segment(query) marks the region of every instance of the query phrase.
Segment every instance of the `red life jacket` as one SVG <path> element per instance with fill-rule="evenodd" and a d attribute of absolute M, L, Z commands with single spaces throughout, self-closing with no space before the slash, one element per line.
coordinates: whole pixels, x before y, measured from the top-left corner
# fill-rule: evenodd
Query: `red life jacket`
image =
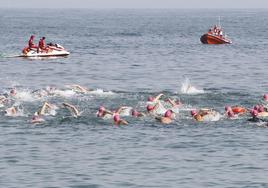
<path fill-rule="evenodd" d="M 33 39 L 31 38 L 28 43 L 29 47 L 29 48 L 34 47 Z"/>
<path fill-rule="evenodd" d="M 44 39 L 40 39 L 39 43 L 39 47 L 40 49 L 44 49 L 45 47 L 45 43 Z"/>

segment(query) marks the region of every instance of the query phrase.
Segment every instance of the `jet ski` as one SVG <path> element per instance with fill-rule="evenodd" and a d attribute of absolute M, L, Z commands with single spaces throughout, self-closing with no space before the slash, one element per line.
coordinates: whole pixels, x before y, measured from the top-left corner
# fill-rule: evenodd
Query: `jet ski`
<path fill-rule="evenodd" d="M 50 43 L 46 45 L 46 50 L 42 50 L 37 48 L 33 48 L 25 47 L 22 51 L 22 55 L 21 53 L 20 57 L 49 57 L 64 56 L 68 56 L 70 53 L 62 46 L 58 44 L 54 44 Z"/>

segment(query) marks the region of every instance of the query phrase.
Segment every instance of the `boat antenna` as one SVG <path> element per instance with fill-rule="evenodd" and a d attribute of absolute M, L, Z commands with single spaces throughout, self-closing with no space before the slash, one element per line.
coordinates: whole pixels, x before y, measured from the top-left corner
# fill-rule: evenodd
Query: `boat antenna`
<path fill-rule="evenodd" d="M 220 17 L 219 15 L 218 20 L 218 25 L 221 29 Z"/>

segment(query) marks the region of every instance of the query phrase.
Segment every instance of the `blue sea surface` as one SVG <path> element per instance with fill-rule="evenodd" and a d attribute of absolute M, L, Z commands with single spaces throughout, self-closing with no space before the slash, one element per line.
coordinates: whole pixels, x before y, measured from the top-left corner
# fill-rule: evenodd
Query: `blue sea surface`
<path fill-rule="evenodd" d="M 131 106 L 144 112 L 147 98 L 162 93 L 167 97 L 179 99 L 190 108 L 212 108 L 223 114 L 225 105 L 240 105 L 250 108 L 259 102 L 264 94 L 268 92 L 268 10 L 256 10 L 134 10 L 108 9 L 107 10 L 71 9 L 62 10 L 56 9 L 0 9 L 0 93 L 8 93 L 11 88 L 16 87 L 21 96 L 12 101 L 23 109 L 23 115 L 16 117 L 5 116 L 4 111 L 8 106 L 2 107 L 0 113 L 0 187 L 70 187 L 74 188 L 125 187 L 137 188 L 144 187 L 229 187 L 268 187 L 268 129 L 247 121 L 248 116 L 232 120 L 223 118 L 216 122 L 195 122 L 190 116 L 189 110 L 182 110 L 176 120 L 168 125 L 163 125 L 151 117 L 140 118 L 123 117 L 129 122 L 129 126 L 115 126 L 112 120 L 105 120 L 95 117 L 100 104 L 112 110 L 122 106 Z M 10 56 L 19 55 L 32 34 L 36 35 L 35 44 L 41 36 L 45 36 L 47 41 L 61 44 L 71 53 L 69 57 L 42 59 L 6 58 Z M 77 118 L 70 117 L 67 112 L 60 109 L 56 116 L 47 117 L 45 123 L 34 125 L 28 122 L 45 100 L 59 106 L 64 102 L 68 102 L 76 106 L 83 113 Z M 30 92 L 50 86 L 63 90 L 70 84 L 78 84 L 97 91 L 89 94 L 64 95 L 39 99 L 33 98 Z M 221 16 L 221 25 L 234 44 L 228 45 L 202 45 L 199 38 L 212 26 L 218 23 L 218 16 Z M 181 92 L 181 85 L 188 79 L 197 88 L 204 89 L 204 93 L 192 95 Z"/>

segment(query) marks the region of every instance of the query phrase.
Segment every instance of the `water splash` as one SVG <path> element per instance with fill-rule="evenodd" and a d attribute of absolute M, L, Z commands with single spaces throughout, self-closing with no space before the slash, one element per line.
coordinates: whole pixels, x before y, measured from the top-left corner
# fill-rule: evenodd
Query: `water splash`
<path fill-rule="evenodd" d="M 191 85 L 190 80 L 187 78 L 186 77 L 183 83 L 182 81 L 182 85 L 180 91 L 181 89 L 181 93 L 186 94 L 193 94 L 191 95 L 198 94 L 202 94 L 206 92 L 202 89 L 197 89 L 195 86 Z"/>

